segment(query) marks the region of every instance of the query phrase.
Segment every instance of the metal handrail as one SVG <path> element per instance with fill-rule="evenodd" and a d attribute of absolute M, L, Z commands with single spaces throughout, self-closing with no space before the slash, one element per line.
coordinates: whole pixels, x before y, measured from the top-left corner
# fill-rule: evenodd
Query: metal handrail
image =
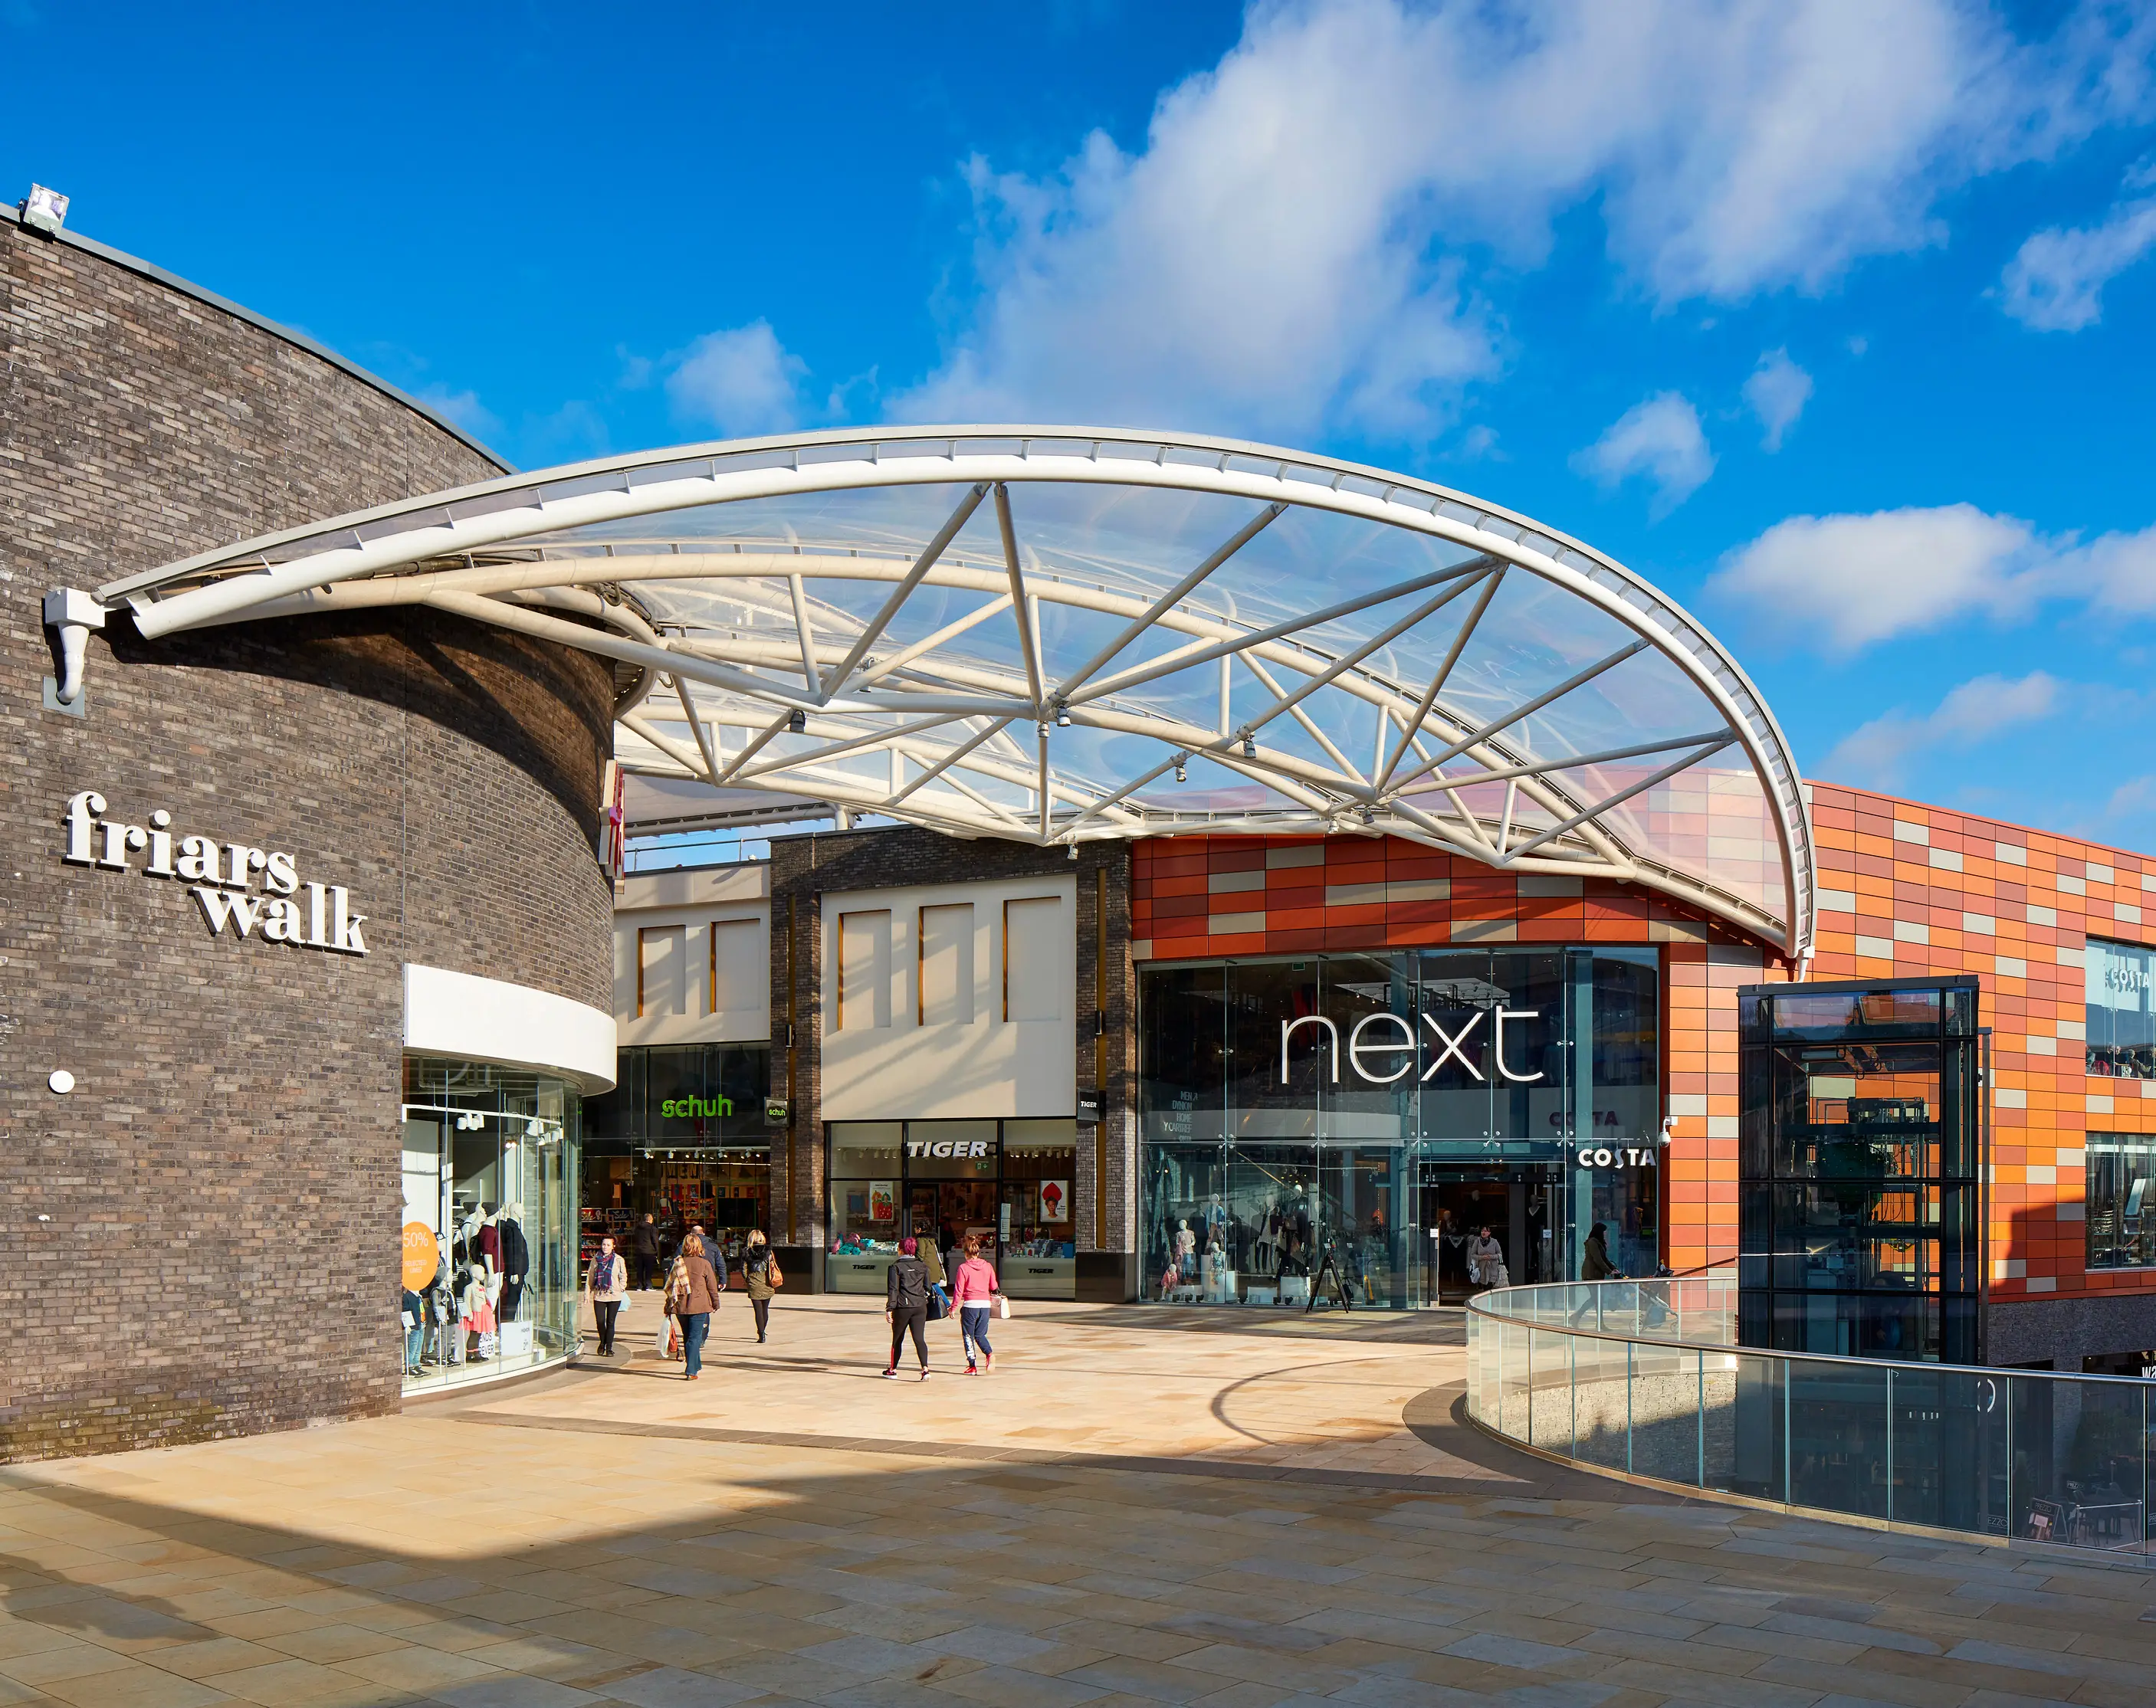
<path fill-rule="evenodd" d="M 1583 1287 L 1644 1286 L 1676 1278 L 1661 1277 L 1608 1281 L 1523 1284 L 1476 1295 L 1467 1301 L 1467 1310 L 1497 1322 L 1606 1341 L 1667 1346 L 1815 1363 L 1840 1363 L 1875 1370 L 1887 1367 L 1925 1372 L 1943 1372 L 2008 1376 L 2018 1380 L 2046 1380 L 2084 1383 L 2116 1383 L 2141 1388 L 2156 1387 L 2156 1378 L 2017 1368 L 1985 1365 L 1965 1365 L 1783 1350 L 1722 1342 L 1624 1333 L 1507 1315 L 1485 1307 L 1485 1300 L 1498 1294 L 1533 1292 L 1544 1286 Z"/>

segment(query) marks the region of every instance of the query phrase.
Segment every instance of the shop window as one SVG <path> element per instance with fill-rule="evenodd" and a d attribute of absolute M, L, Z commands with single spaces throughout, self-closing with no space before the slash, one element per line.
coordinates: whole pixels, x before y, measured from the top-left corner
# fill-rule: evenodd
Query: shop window
<path fill-rule="evenodd" d="M 839 920 L 839 980 L 834 1030 L 886 1028 L 891 1025 L 890 995 L 891 939 L 891 914 L 887 909 L 843 913 Z"/>
<path fill-rule="evenodd" d="M 1075 1123 L 1068 1120 L 1015 1120 L 1004 1122 L 1002 1184 L 997 1215 L 1003 1259 L 1001 1281 L 1004 1290 L 1014 1297 L 1072 1298 L 1075 1296 Z"/>
<path fill-rule="evenodd" d="M 2092 1132 L 2087 1136 L 2086 1215 L 2087 1265 L 2090 1269 L 2156 1267 L 2156 1137 Z"/>
<path fill-rule="evenodd" d="M 712 921 L 708 928 L 708 1013 L 717 1013 L 763 1008 L 768 1001 L 771 972 L 764 927 L 756 920 Z"/>
<path fill-rule="evenodd" d="M 970 904 L 926 906 L 919 910 L 917 932 L 917 1023 L 923 1025 L 969 1024 L 974 1020 L 974 943 L 973 909 Z"/>
<path fill-rule="evenodd" d="M 1009 900 L 1004 905 L 1004 1018 L 1007 1021 L 1055 1021 L 1062 1018 L 1066 958 L 1062 947 L 1068 940 L 1059 896 Z"/>
<path fill-rule="evenodd" d="M 644 1090 L 647 1100 L 642 1124 L 642 1133 L 653 1138 L 693 1136 L 705 1092 L 704 1051 L 701 1045 L 652 1048 L 645 1052 Z"/>
<path fill-rule="evenodd" d="M 637 936 L 637 1017 L 686 1014 L 686 926 L 639 928 Z"/>
<path fill-rule="evenodd" d="M 829 1187 L 833 1237 L 826 1266 L 826 1285 L 834 1292 L 883 1293 L 886 1273 L 896 1252 L 903 1182 L 903 1122 L 834 1122 L 829 1127 L 831 1177 Z"/>
<path fill-rule="evenodd" d="M 1217 965 L 1147 967 L 1141 973 L 1142 996 L 1139 1012 L 1141 1105 L 1147 1142 L 1220 1139 L 1224 1105 L 1226 967 Z"/>
<path fill-rule="evenodd" d="M 2086 1053 L 2087 1073 L 2093 1075 L 2156 1080 L 2156 951 L 2091 937 L 2086 952 Z"/>
<path fill-rule="evenodd" d="M 573 1085 L 559 1079 L 490 1064 L 433 1058 L 407 1058 L 403 1121 L 402 1304 L 387 1326 L 401 1343 L 408 1393 L 533 1366 L 568 1355 L 577 1346 L 580 1276 L 577 1250 L 580 1099 Z"/>

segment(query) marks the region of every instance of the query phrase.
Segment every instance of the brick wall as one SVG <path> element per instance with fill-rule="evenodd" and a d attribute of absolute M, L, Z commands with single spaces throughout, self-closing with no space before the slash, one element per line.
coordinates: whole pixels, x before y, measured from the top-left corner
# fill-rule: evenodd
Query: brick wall
<path fill-rule="evenodd" d="M 1096 1086 L 1096 1007 L 1100 873 L 1106 873 L 1108 963 L 1104 1107 L 1106 1161 L 1107 1239 L 1101 1242 L 1099 1146 L 1081 1129 L 1073 1215 L 1080 1252 L 1131 1250 L 1135 1158 L 1135 1045 L 1130 944 L 1130 850 L 1122 843 L 1086 842 L 1074 863 L 1065 851 L 998 840 L 963 841 L 921 829 L 893 828 L 779 839 L 772 841 L 773 1095 L 792 1095 L 783 1182 L 780 1156 L 774 1154 L 773 1203 L 790 1206 L 790 1219 L 773 1215 L 793 1244 L 814 1242 L 824 1230 L 825 1164 L 819 1082 L 824 967 L 817 897 L 821 892 L 983 880 L 1034 875 L 1076 877 L 1075 1066 L 1079 1088 Z M 786 1048 L 791 967 L 794 1049 Z"/>
<path fill-rule="evenodd" d="M 0 1457 L 80 1453 L 285 1427 L 395 1408 L 399 1389 L 397 1314 L 402 962 L 408 959 L 528 984 L 608 1008 L 610 895 L 597 861 L 599 774 L 610 736 L 611 677 L 603 665 L 432 613 L 244 624 L 146 644 L 121 617 L 90 644 L 85 718 L 43 710 L 40 680 L 54 668 L 38 606 L 49 587 L 84 586 L 263 531 L 499 473 L 495 464 L 382 391 L 266 331 L 120 264 L 0 224 L 0 792 L 15 832 L 0 900 L 0 1299 L 11 1326 Z M 349 887 L 370 951 L 364 959 L 212 936 L 183 885 L 61 863 L 64 803 L 90 787 L 131 824 L 162 807 L 182 830 L 292 853 L 302 877 Z M 77 1075 L 69 1096 L 45 1089 L 54 1068 Z"/>

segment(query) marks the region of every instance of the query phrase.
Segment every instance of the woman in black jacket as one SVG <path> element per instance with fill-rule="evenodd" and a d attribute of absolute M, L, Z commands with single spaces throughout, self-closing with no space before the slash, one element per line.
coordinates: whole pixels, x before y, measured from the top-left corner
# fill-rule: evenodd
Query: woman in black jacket
<path fill-rule="evenodd" d="M 916 1239 L 909 1235 L 900 1241 L 900 1256 L 893 1261 L 886 1276 L 886 1320 L 892 1330 L 890 1355 L 884 1377 L 896 1380 L 901 1346 L 909 1329 L 920 1364 L 920 1381 L 929 1379 L 928 1357 L 925 1331 L 927 1318 L 929 1280 L 927 1265 L 918 1258 Z"/>

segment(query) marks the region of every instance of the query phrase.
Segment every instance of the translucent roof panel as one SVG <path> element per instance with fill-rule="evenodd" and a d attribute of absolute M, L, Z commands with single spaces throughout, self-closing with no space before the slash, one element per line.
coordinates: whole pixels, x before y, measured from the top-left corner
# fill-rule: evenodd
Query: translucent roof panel
<path fill-rule="evenodd" d="M 1811 839 L 1796 772 L 1773 717 L 1732 659 L 1680 608 L 1618 564 L 1525 518 L 1423 481 L 1272 449 L 1198 439 L 1129 439 L 1074 428 L 953 428 L 713 444 L 521 475 L 301 528 L 127 577 L 99 591 L 151 633 L 311 611 L 416 603 L 605 655 L 617 663 L 617 757 L 632 772 L 889 815 L 953 833 L 1057 844 L 1189 831 L 1394 834 L 1507 869 L 1613 877 L 1661 889 L 1799 956 L 1812 933 Z"/>

